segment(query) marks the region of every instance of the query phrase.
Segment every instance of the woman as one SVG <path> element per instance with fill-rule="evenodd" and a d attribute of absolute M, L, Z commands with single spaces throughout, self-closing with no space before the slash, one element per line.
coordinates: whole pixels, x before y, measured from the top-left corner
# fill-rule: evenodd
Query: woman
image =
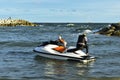
<path fill-rule="evenodd" d="M 58 47 L 54 48 L 53 49 L 59 52 L 63 53 L 66 49 L 67 42 L 59 35 L 57 42 L 59 43 Z"/>

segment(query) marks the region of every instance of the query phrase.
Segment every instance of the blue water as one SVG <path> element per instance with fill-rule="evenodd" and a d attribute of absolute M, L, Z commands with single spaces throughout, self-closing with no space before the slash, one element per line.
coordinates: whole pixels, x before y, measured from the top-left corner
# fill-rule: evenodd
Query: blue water
<path fill-rule="evenodd" d="M 64 39 L 68 42 L 68 46 L 75 46 L 77 39 L 78 35 L 87 29 L 94 31 L 106 26 L 109 24 L 78 24 L 74 27 L 66 26 L 62 24 L 57 25 L 57 24 L 52 25 L 46 24 L 48 25 L 43 24 L 45 25 L 37 27 L 33 27 L 27 26 L 29 27 L 20 27 L 22 26 L 16 27 L 0 27 L 0 79 L 9 80 L 9 79 L 14 80 L 12 79 L 27 80 L 107 80 L 105 79 L 112 80 L 120 80 L 120 57 L 120 49 L 119 51 L 120 43 L 120 37 L 112 36 L 107 36 L 103 35 L 95 34 L 92 33 L 87 35 L 87 36 L 89 40 L 89 53 L 97 57 L 96 61 L 86 64 L 81 63 L 77 62 L 64 61 L 48 59 L 46 58 L 40 57 L 34 52 L 33 51 L 34 48 L 44 41 L 55 40 L 57 39 L 59 34 L 61 34 Z"/>

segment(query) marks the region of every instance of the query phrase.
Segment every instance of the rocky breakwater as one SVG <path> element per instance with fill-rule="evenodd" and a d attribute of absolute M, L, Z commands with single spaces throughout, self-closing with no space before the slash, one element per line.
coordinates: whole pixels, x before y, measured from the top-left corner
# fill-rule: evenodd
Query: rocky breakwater
<path fill-rule="evenodd" d="M 37 26 L 37 24 L 32 23 L 28 21 L 20 19 L 1 19 L 0 22 L 0 26 Z"/>
<path fill-rule="evenodd" d="M 103 28 L 97 32 L 96 33 L 110 36 L 120 36 L 120 23 L 113 23 L 115 24 L 111 24 L 107 27 Z"/>

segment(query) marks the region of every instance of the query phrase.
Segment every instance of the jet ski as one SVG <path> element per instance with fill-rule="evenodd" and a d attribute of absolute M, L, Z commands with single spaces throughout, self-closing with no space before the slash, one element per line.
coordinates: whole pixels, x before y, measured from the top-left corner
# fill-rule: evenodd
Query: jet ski
<path fill-rule="evenodd" d="M 32 50 L 35 52 L 40 56 L 53 59 L 64 60 L 73 61 L 86 62 L 90 62 L 95 60 L 95 57 L 94 56 L 90 56 L 86 55 L 86 53 L 81 50 L 74 50 L 76 49 L 72 47 L 68 47 L 66 50 L 65 48 L 63 52 L 62 50 L 62 52 L 56 49 L 56 48 L 60 47 L 56 41 L 47 41 L 49 42 L 44 42 L 38 46 L 34 49 Z"/>

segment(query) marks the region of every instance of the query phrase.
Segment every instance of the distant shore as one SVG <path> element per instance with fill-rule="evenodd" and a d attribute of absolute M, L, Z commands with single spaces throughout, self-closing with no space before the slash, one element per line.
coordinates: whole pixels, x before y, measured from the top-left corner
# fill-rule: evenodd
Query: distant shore
<path fill-rule="evenodd" d="M 26 20 L 20 19 L 13 19 L 9 18 L 7 19 L 0 19 L 0 26 L 37 26 L 37 24 L 35 24 Z"/>

